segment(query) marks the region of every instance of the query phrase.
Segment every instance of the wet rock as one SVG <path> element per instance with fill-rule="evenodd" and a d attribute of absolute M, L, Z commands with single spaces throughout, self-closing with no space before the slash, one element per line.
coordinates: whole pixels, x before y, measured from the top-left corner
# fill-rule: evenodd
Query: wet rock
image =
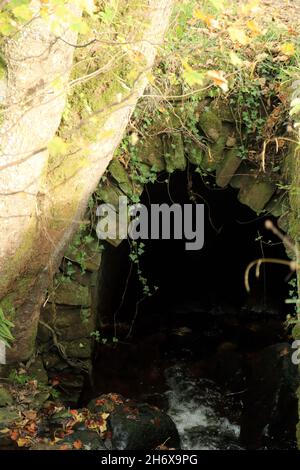
<path fill-rule="evenodd" d="M 78 336 L 83 337 L 88 335 L 95 325 L 93 317 L 90 308 L 74 308 L 70 307 L 56 306 L 54 315 L 51 305 L 47 305 L 41 312 L 41 320 L 53 328 L 55 323 L 56 331 L 62 330 L 64 332 L 68 329 L 70 330 L 75 329 Z M 52 337 L 51 331 L 40 323 L 39 330 L 39 335 L 42 331 L 45 338 L 46 333 L 45 328 Z M 71 331 L 67 332 L 71 337 Z M 62 332 L 62 339 L 64 339 L 64 335 Z"/>
<path fill-rule="evenodd" d="M 239 392 L 245 388 L 243 361 L 243 355 L 233 349 L 234 345 L 228 342 L 229 343 L 222 343 L 217 352 L 210 361 L 210 367 L 208 373 L 209 376 L 214 379 L 217 383 L 221 384 L 230 390 L 235 392 Z"/>
<path fill-rule="evenodd" d="M 83 425 L 82 427 L 69 436 L 65 438 L 61 441 L 61 445 L 67 444 L 72 450 L 76 449 L 81 450 L 107 450 L 102 439 L 100 437 L 98 433 L 87 429 Z"/>
<path fill-rule="evenodd" d="M 275 195 L 266 206 L 266 211 L 271 214 L 275 217 L 280 217 L 284 211 L 288 208 L 288 201 L 285 195 L 283 194 L 275 194 Z"/>
<path fill-rule="evenodd" d="M 138 450 L 153 449 L 166 442 L 168 447 L 179 448 L 180 443 L 178 432 L 174 423 L 170 417 L 165 413 L 157 408 L 146 404 L 142 404 L 126 399 L 120 395 L 116 394 L 108 394 L 91 401 L 88 407 L 92 412 L 109 413 L 108 424 L 111 435 L 111 448 L 121 450 Z"/>
<path fill-rule="evenodd" d="M 279 343 L 264 349 L 257 355 L 252 364 L 252 373 L 248 381 L 248 390 L 245 401 L 241 425 L 241 441 L 246 447 L 251 449 L 270 448 L 280 449 L 291 448 L 295 440 L 295 431 L 298 418 L 297 411 L 297 404 L 296 391 L 299 384 L 299 375 L 298 368 L 292 363 L 291 356 L 293 351 L 288 343 Z"/>
<path fill-rule="evenodd" d="M 197 426 L 192 428 L 188 430 L 186 438 L 188 439 L 191 449 L 202 450 L 241 450 L 242 448 L 238 443 L 238 439 L 236 434 L 230 430 L 220 430 L 220 426 L 207 425 L 209 426 Z"/>
<path fill-rule="evenodd" d="M 45 390 L 37 393 L 34 398 L 34 407 L 37 409 L 41 409 L 49 398 L 50 398 L 50 394 L 49 391 Z"/>

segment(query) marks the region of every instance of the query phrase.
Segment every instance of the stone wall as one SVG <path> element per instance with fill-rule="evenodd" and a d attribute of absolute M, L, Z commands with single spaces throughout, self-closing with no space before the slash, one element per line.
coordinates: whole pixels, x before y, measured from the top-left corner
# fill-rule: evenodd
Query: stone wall
<path fill-rule="evenodd" d="M 96 320 L 98 297 L 97 292 L 102 254 L 96 240 L 88 243 L 83 242 L 78 246 L 68 250 L 61 264 L 60 272 L 55 276 L 53 286 L 49 291 L 47 301 L 41 311 L 38 335 L 38 347 L 41 353 L 44 365 L 50 379 L 57 380 L 72 402 L 77 400 L 83 384 L 85 375 L 89 374 L 91 370 L 94 340 L 92 334 L 96 328 Z M 82 253 L 85 253 L 84 266 L 82 260 Z"/>

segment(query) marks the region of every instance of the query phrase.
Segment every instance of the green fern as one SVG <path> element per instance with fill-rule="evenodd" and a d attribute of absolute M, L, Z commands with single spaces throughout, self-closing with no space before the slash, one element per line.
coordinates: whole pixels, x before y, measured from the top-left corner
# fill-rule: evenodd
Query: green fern
<path fill-rule="evenodd" d="M 1 341 L 8 347 L 10 347 L 10 343 L 14 340 L 14 338 L 11 332 L 11 329 L 15 326 L 12 322 L 5 318 L 3 310 L 0 307 L 0 341 Z"/>

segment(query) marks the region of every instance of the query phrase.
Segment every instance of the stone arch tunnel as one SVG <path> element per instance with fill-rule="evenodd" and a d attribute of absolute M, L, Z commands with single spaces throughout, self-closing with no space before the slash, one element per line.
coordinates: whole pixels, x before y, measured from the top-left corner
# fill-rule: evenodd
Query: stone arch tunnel
<path fill-rule="evenodd" d="M 108 169 L 107 175 L 97 191 L 97 202 L 109 203 L 118 210 L 118 197 L 127 195 L 132 203 L 139 201 L 146 205 L 201 203 L 205 204 L 205 241 L 203 249 L 197 252 L 184 250 L 184 240 L 144 240 L 137 264 L 132 263 L 132 244 L 126 240 L 108 239 L 99 251 L 99 242 L 90 236 L 79 234 L 66 254 L 57 277 L 57 287 L 50 301 L 42 311 L 42 322 L 57 328 L 66 358 L 59 355 L 48 330 L 41 323 L 38 336 L 43 352 L 43 361 L 50 377 L 60 376 L 65 389 L 82 402 L 100 392 L 104 393 L 114 390 L 125 395 L 154 402 L 165 386 L 165 377 L 174 361 L 184 365 L 193 379 L 207 379 L 237 397 L 237 401 L 229 406 L 241 428 L 241 444 L 247 448 L 282 448 L 295 446 L 297 411 L 296 391 L 298 378 L 297 369 L 286 356 L 292 336 L 291 327 L 286 327 L 286 317 L 293 313 L 292 306 L 285 303 L 295 282 L 293 274 L 287 266 L 269 265 L 261 266 L 259 280 L 251 273 L 250 277 L 251 293 L 246 293 L 244 281 L 245 270 L 251 261 L 258 258 L 287 259 L 291 255 L 288 236 L 291 213 L 289 197 L 283 185 L 289 180 L 290 148 L 285 146 L 281 151 L 284 156 L 279 171 L 273 172 L 267 163 L 263 172 L 260 163 L 242 159 L 236 146 L 236 133 L 231 115 L 218 103 L 206 101 L 199 118 L 199 128 L 209 145 L 204 152 L 202 142 L 191 142 L 175 121 L 169 124 L 172 131 L 157 133 L 154 137 L 138 144 L 133 150 L 137 155 L 137 167 L 128 170 L 118 159 L 114 159 Z M 282 240 L 264 227 L 265 220 L 271 220 L 283 233 Z M 251 406 L 256 407 L 258 419 L 252 424 Z M 262 364 L 266 364 L 272 379 L 268 376 Z M 282 387 L 283 376 L 288 387 Z M 269 435 L 265 432 L 267 424 L 270 428 Z M 92 374 L 94 386 L 89 385 Z"/>

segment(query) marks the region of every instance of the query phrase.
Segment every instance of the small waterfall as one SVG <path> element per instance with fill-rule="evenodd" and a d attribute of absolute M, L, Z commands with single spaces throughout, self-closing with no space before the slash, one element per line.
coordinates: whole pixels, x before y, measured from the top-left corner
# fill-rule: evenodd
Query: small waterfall
<path fill-rule="evenodd" d="M 168 414 L 172 417 L 177 427 L 181 440 L 182 449 L 191 450 L 210 450 L 233 449 L 241 449 L 238 442 L 240 430 L 239 426 L 234 420 L 234 416 L 233 403 L 229 396 L 216 385 L 213 381 L 205 379 L 192 379 L 187 376 L 185 363 L 181 363 L 167 369 L 165 373 L 167 384 L 169 389 L 166 393 L 169 404 Z"/>

